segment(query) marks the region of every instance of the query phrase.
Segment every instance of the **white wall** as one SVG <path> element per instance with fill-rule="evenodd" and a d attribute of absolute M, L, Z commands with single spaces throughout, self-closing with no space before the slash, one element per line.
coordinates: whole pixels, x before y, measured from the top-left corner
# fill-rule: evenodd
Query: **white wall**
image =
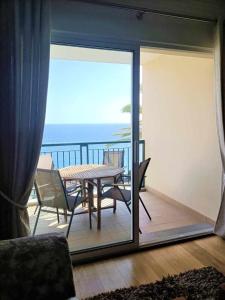
<path fill-rule="evenodd" d="M 213 57 L 194 57 L 171 53 L 169 54 L 156 54 L 148 61 L 143 66 L 143 137 L 146 141 L 146 155 L 152 158 L 148 172 L 146 185 L 194 209 L 215 221 L 219 209 L 220 195 L 221 164 L 216 127 L 214 92 L 213 88 L 214 78 Z"/>

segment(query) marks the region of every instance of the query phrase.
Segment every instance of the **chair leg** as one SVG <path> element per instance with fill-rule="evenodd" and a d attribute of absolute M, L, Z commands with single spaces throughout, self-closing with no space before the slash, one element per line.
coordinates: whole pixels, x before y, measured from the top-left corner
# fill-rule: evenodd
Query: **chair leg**
<path fill-rule="evenodd" d="M 68 238 L 69 233 L 73 218 L 74 214 L 74 208 L 71 213 L 71 215 L 68 227 L 66 235 L 66 238 Z"/>
<path fill-rule="evenodd" d="M 131 214 L 131 210 L 129 206 L 125 200 L 124 202 L 125 204 L 130 214 Z"/>
<path fill-rule="evenodd" d="M 113 213 L 115 214 L 117 206 L 117 202 L 114 198 L 113 200 L 114 204 L 113 209 Z"/>
<path fill-rule="evenodd" d="M 59 225 L 60 220 L 59 219 L 59 211 L 57 207 L 56 209 L 57 215 L 57 219 Z"/>
<path fill-rule="evenodd" d="M 41 206 L 40 205 L 38 212 L 36 220 L 33 231 L 33 236 L 35 234 L 37 225 L 39 218 L 41 210 Z"/>
<path fill-rule="evenodd" d="M 92 228 L 92 204 L 89 200 L 88 205 L 89 219 L 89 224 L 91 230 Z"/>
<path fill-rule="evenodd" d="M 143 202 L 142 198 L 141 198 L 139 194 L 139 199 L 142 204 L 144 209 L 150 220 L 151 220 L 151 217 L 146 207 Z"/>
<path fill-rule="evenodd" d="M 35 215 L 37 211 L 39 206 L 37 205 L 35 209 L 34 214 Z"/>

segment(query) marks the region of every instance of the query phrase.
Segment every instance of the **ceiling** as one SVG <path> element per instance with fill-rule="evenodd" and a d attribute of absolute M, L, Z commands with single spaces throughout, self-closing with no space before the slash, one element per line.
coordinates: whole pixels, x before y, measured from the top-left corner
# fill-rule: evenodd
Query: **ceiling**
<path fill-rule="evenodd" d="M 128 64 L 132 64 L 132 52 L 124 51 L 117 51 L 113 50 L 99 49 L 79 47 L 59 45 L 51 45 L 50 52 L 50 57 L 53 59 L 71 60 L 82 61 L 94 62 L 109 63 Z M 157 58 L 163 55 L 170 55 L 196 57 L 212 57 L 212 53 L 205 53 L 189 51 L 175 50 L 166 49 L 148 48 L 141 48 L 140 53 L 141 51 L 140 58 L 141 65 L 147 64 Z"/>

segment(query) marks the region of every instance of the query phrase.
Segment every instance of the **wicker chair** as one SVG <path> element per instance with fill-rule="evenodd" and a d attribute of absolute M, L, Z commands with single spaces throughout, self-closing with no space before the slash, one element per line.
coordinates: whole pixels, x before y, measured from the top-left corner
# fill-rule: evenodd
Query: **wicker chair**
<path fill-rule="evenodd" d="M 39 157 L 38 165 L 37 168 L 40 169 L 54 169 L 54 166 L 52 158 L 50 154 L 41 154 Z"/>
<path fill-rule="evenodd" d="M 45 154 L 41 154 L 39 157 L 38 166 L 37 164 L 37 169 L 53 170 L 54 169 L 54 165 L 53 160 L 51 154 L 47 153 Z M 69 180 L 68 180 L 64 182 L 64 184 L 66 191 L 67 194 L 72 194 L 80 185 L 79 183 Z M 39 202 L 35 209 L 34 214 L 35 215 L 38 209 L 39 205 Z M 34 186 L 33 191 L 36 195 L 36 190 Z M 59 220 L 59 215 L 57 215 L 57 219 Z"/>
<path fill-rule="evenodd" d="M 40 155 L 37 167 L 37 169 L 45 169 L 50 170 L 54 169 L 54 163 L 51 154 L 47 153 L 46 154 L 42 154 Z M 66 189 L 67 194 L 73 193 L 77 188 L 79 184 L 80 183 L 75 182 L 71 180 L 68 180 L 64 182 L 64 185 Z"/>
<path fill-rule="evenodd" d="M 104 164 L 115 167 L 119 168 L 123 168 L 124 166 L 124 150 L 104 150 L 103 155 L 103 164 Z"/>
<path fill-rule="evenodd" d="M 124 150 L 104 150 L 103 155 L 103 164 L 106 165 L 117 168 L 123 168 L 124 166 Z M 109 178 L 105 179 L 102 179 L 101 182 L 102 186 L 102 190 L 106 187 L 112 186 L 112 185 L 114 182 L 114 178 Z M 124 183 L 123 179 L 120 174 L 116 180 L 116 182 L 120 182 Z"/>
<path fill-rule="evenodd" d="M 84 190 L 88 188 L 81 188 L 79 187 L 75 190 L 73 195 L 69 195 L 67 194 L 61 178 L 58 170 L 37 169 L 35 180 L 35 186 L 38 200 L 39 204 L 39 208 L 38 213 L 33 232 L 35 234 L 36 229 L 39 218 L 41 211 L 53 213 L 57 213 L 58 223 L 59 221 L 59 209 L 64 210 L 64 216 L 69 210 L 70 219 L 69 224 L 66 235 L 68 237 L 74 214 L 75 209 L 81 204 L 87 200 L 83 196 Z M 89 219 L 90 229 L 92 228 L 91 211 L 90 204 L 88 200 L 88 205 Z M 56 208 L 56 212 L 51 210 L 45 208 Z"/>
<path fill-rule="evenodd" d="M 130 187 L 130 184 L 117 183 L 112 185 L 112 187 L 105 192 L 103 192 L 101 197 L 102 199 L 109 198 L 114 200 L 114 214 L 116 210 L 116 201 L 120 201 L 124 202 L 129 212 L 131 213 L 130 204 L 131 206 L 131 190 L 126 189 L 125 187 Z M 139 191 L 141 190 L 146 171 L 150 162 L 151 158 L 149 158 L 140 163 L 139 168 Z M 139 199 L 149 219 L 151 220 L 151 217 L 140 195 L 139 194 Z M 119 188 L 122 187 L 124 188 Z"/>

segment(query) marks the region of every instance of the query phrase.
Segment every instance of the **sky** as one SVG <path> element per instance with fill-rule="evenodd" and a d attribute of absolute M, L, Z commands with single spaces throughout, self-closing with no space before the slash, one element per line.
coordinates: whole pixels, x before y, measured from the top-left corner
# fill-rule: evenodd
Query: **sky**
<path fill-rule="evenodd" d="M 130 114 L 121 112 L 122 107 L 131 102 L 132 84 L 131 65 L 114 63 L 91 62 L 55 59 L 50 60 L 49 80 L 46 115 L 46 124 L 90 124 L 113 123 L 130 123 Z"/>

